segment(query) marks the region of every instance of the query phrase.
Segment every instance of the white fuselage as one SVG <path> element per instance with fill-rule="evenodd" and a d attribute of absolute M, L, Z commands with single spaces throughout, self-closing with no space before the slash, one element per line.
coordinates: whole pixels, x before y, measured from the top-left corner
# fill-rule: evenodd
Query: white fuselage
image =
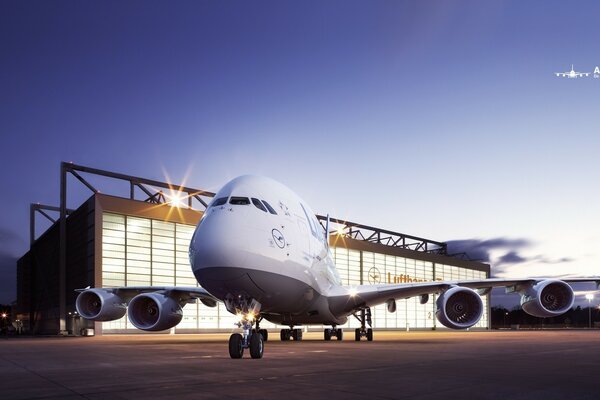
<path fill-rule="evenodd" d="M 345 315 L 333 315 L 329 306 L 327 296 L 341 286 L 341 282 L 327 245 L 324 231 L 311 209 L 292 191 L 275 181 L 267 178 L 254 176 L 242 176 L 231 181 L 216 194 L 197 227 L 190 245 L 190 260 L 193 271 L 200 285 L 220 300 L 224 301 L 229 311 L 234 312 L 252 300 L 260 303 L 260 312 L 266 319 L 282 324 L 322 323 L 336 324 L 345 323 Z"/>

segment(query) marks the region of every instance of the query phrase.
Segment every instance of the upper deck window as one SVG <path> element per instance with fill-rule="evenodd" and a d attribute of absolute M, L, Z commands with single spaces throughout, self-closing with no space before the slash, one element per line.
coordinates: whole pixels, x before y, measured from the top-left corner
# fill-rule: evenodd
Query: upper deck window
<path fill-rule="evenodd" d="M 262 201 L 265 206 L 271 214 L 277 215 L 277 212 L 271 206 L 267 201 L 263 200 Z"/>
<path fill-rule="evenodd" d="M 212 204 L 211 207 L 220 206 L 226 204 L 226 203 L 228 199 L 227 197 L 217 198 Z"/>
<path fill-rule="evenodd" d="M 250 204 L 250 200 L 246 197 L 236 197 L 232 196 L 230 199 L 229 203 L 233 205 L 248 205 Z"/>
<path fill-rule="evenodd" d="M 251 198 L 252 203 L 259 209 L 265 212 L 267 212 L 267 210 L 260 200 L 256 198 Z"/>

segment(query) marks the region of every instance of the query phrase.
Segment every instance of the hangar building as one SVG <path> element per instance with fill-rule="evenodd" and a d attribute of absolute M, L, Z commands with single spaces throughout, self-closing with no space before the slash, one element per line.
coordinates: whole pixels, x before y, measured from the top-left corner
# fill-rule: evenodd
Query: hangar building
<path fill-rule="evenodd" d="M 35 334 L 79 334 L 83 332 L 102 334 L 140 332 L 130 324 L 126 317 L 112 322 L 90 322 L 79 317 L 75 309 L 76 289 L 88 287 L 147 286 L 198 286 L 190 267 L 188 257 L 188 245 L 195 228 L 214 193 L 62 162 L 60 207 L 32 204 L 30 213 L 31 243 L 30 250 L 17 261 L 17 317 L 24 321 L 24 328 Z M 332 225 L 338 229 L 330 235 L 331 248 L 340 275 L 344 284 L 394 283 L 459 279 L 486 279 L 491 274 L 489 265 L 446 254 L 448 246 L 444 243 L 332 218 Z M 435 296 L 423 305 L 419 297 L 398 301 L 396 313 L 387 312 L 385 304 L 372 308 L 373 328 L 378 329 L 445 329 L 435 318 Z M 181 333 L 231 331 L 236 320 L 221 303 L 213 309 L 198 303 L 184 306 L 182 322 L 170 332 Z M 75 209 L 67 209 L 67 177 L 75 179 L 90 190 L 92 195 Z M 129 196 L 100 193 L 89 180 L 93 176 L 123 182 L 129 185 Z M 484 314 L 475 328 L 490 328 L 489 294 L 484 294 Z M 37 238 L 35 233 L 36 219 L 39 214 L 51 220 L 53 224 Z M 352 328 L 361 326 L 357 320 L 351 318 L 345 327 Z M 265 321 L 262 328 L 280 328 Z M 59 214 L 53 219 L 52 212 Z"/>

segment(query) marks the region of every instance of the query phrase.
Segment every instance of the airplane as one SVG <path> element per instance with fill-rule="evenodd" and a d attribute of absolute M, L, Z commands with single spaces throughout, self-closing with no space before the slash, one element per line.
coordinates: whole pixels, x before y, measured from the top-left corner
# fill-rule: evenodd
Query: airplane
<path fill-rule="evenodd" d="M 554 74 L 558 77 L 564 77 L 571 78 L 586 77 L 590 75 L 592 73 L 588 73 L 578 72 L 574 71 L 574 67 L 572 63 L 571 71 L 565 72 L 558 72 Z"/>
<path fill-rule="evenodd" d="M 229 354 L 232 359 L 242 358 L 245 349 L 249 349 L 251 358 L 262 358 L 269 332 L 259 326 L 263 319 L 288 327 L 280 331 L 280 340 L 302 340 L 302 331 L 298 326 L 316 324 L 332 327 L 324 329 L 324 340 L 343 339 L 342 325 L 353 315 L 360 321 L 360 328 L 355 329 L 355 340 L 373 341 L 370 307 L 385 303 L 389 312 L 396 312 L 396 301 L 418 296 L 422 304 L 429 301 L 430 295 L 438 294 L 436 316 L 440 323 L 451 329 L 466 329 L 478 323 L 484 309 L 481 296 L 489 293 L 493 287 L 505 286 L 508 292 L 520 293 L 522 308 L 531 315 L 545 317 L 560 315 L 570 309 L 574 302 L 573 288 L 566 282 L 594 282 L 600 286 L 600 277 L 564 279 L 542 278 L 464 280 L 343 286 L 328 245 L 329 223 L 323 228 L 306 202 L 282 184 L 265 177 L 247 175 L 233 179 L 217 192 L 195 229 L 189 248 L 189 257 L 192 270 L 201 287 L 159 287 L 143 286 L 112 288 L 80 288 L 76 303 L 77 312 L 84 318 L 95 321 L 108 321 L 122 318 L 128 309 L 128 318 L 136 328 L 148 331 L 162 331 L 176 326 L 182 320 L 182 306 L 199 301 L 212 308 L 222 301 L 227 310 L 238 317 L 238 328 L 242 328 L 242 333 L 233 333 L 229 340 Z"/>

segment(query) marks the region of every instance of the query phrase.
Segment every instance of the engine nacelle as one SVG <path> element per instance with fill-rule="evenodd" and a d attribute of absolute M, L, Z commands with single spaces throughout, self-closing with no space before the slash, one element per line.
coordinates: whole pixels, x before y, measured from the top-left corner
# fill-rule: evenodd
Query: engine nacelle
<path fill-rule="evenodd" d="M 560 315 L 566 312 L 573 306 L 574 300 L 574 295 L 573 290 L 570 285 L 560 280 L 549 279 L 540 282 L 522 291 L 521 304 L 523 310 L 530 315 L 538 317 L 550 317 Z"/>
<path fill-rule="evenodd" d="M 448 328 L 457 329 L 466 329 L 476 324 L 480 319 L 483 313 L 483 303 L 480 296 L 473 290 L 468 288 L 455 286 L 440 294 L 436 302 L 437 306 L 436 316 L 439 322 Z"/>
<path fill-rule="evenodd" d="M 140 294 L 136 296 L 130 301 L 128 311 L 128 316 L 131 323 L 138 329 L 149 331 L 159 331 L 172 328 L 180 322 L 183 316 L 183 312 L 179 302 L 172 298 L 159 293 L 152 292 Z"/>
<path fill-rule="evenodd" d="M 123 299 L 111 292 L 98 288 L 91 288 L 81 292 L 76 299 L 76 307 L 77 311 L 83 318 L 95 321 L 110 321 L 118 319 L 124 316 L 126 312 L 126 305 Z"/>

